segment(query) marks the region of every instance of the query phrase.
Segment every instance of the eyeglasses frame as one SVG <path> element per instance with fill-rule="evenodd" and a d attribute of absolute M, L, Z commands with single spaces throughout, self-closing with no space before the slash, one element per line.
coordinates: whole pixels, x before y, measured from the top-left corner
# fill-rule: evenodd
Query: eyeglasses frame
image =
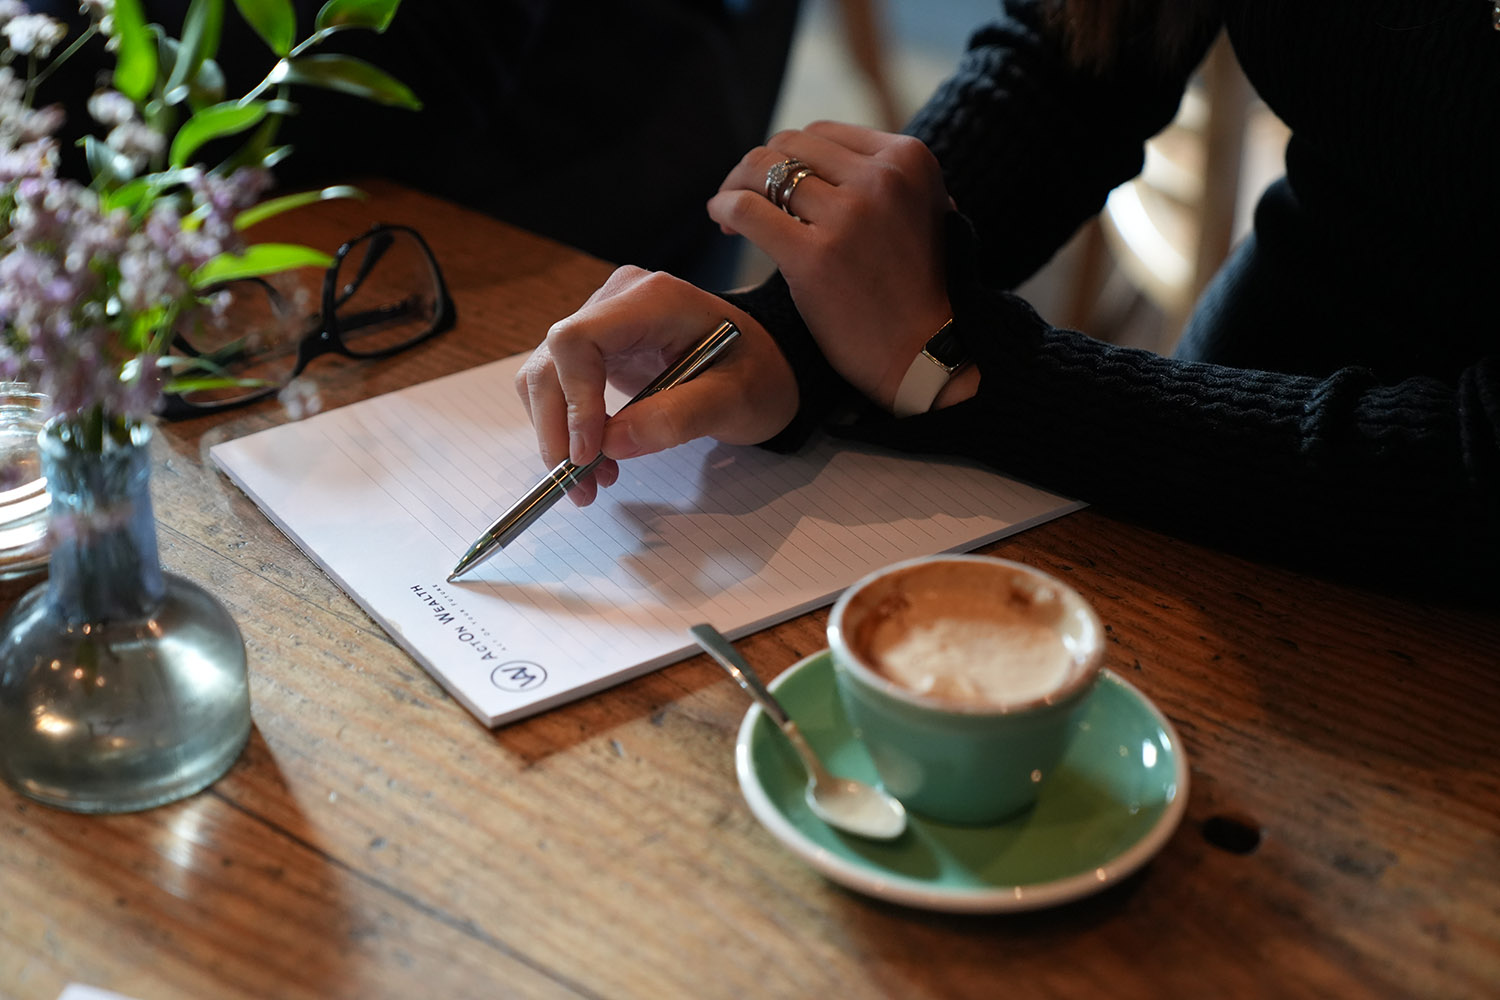
<path fill-rule="evenodd" d="M 456 323 L 457 311 L 438 260 L 427 241 L 416 229 L 403 224 L 377 223 L 364 233 L 345 242 L 335 252 L 333 261 L 324 271 L 321 295 L 321 309 L 318 321 L 298 342 L 296 362 L 285 383 L 267 386 L 232 399 L 193 404 L 175 393 L 164 394 L 159 416 L 169 421 L 218 413 L 259 402 L 281 391 L 284 386 L 299 377 L 312 361 L 326 354 L 335 353 L 356 360 L 381 360 L 412 348 L 452 328 Z M 371 351 L 361 351 L 345 342 L 338 312 L 338 275 L 347 256 L 357 245 L 382 233 L 393 231 L 402 232 L 414 238 L 431 265 L 437 289 L 436 312 L 432 326 L 424 333 L 407 342 Z M 199 353 L 179 337 L 175 346 L 195 354 Z M 361 273 L 355 287 L 365 278 Z"/>

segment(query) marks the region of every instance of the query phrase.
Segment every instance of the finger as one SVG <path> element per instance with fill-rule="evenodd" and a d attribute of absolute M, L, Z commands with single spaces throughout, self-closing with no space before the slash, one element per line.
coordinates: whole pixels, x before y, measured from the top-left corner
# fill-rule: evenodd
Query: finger
<path fill-rule="evenodd" d="M 600 489 L 606 489 L 612 486 L 618 481 L 620 471 L 618 463 L 612 459 L 606 458 L 601 460 L 599 464 L 594 471 L 594 477 Z"/>
<path fill-rule="evenodd" d="M 804 131 L 801 143 L 808 149 L 807 156 L 823 155 L 814 151 L 812 143 L 820 139 L 830 143 L 830 147 L 848 151 L 858 156 L 861 167 L 859 174 L 839 179 L 839 184 L 880 184 L 893 181 L 900 187 L 914 191 L 930 182 L 941 185 L 942 169 L 933 153 L 921 140 L 909 135 L 883 132 L 858 126 L 826 121 L 813 123 Z M 951 202 L 945 190 L 938 192 L 934 186 L 931 191 L 940 197 L 942 206 Z"/>
<path fill-rule="evenodd" d="M 857 176 L 865 169 L 869 155 L 862 150 L 847 146 L 830 137 L 806 130 L 790 130 L 778 133 L 768 140 L 766 146 L 772 155 L 765 158 L 766 169 L 781 159 L 794 158 L 811 167 L 819 177 L 832 184 L 841 184 Z"/>
<path fill-rule="evenodd" d="M 619 460 L 662 451 L 702 437 L 711 437 L 729 444 L 754 444 L 772 437 L 783 428 L 795 412 L 796 400 L 788 397 L 784 406 L 766 406 L 764 396 L 752 397 L 746 386 L 762 387 L 766 382 L 753 376 L 751 366 L 727 364 L 721 369 L 717 367 L 690 381 L 624 409 L 607 423 L 604 436 L 604 453 Z M 790 387 L 793 383 L 787 368 L 784 382 Z"/>
<path fill-rule="evenodd" d="M 891 172 L 892 162 L 883 162 L 889 154 L 878 159 L 850 149 L 831 138 L 805 131 L 781 131 L 764 146 L 751 151 L 732 169 L 721 186 L 721 193 L 739 191 L 758 194 L 771 205 L 799 221 L 816 224 L 821 220 L 832 220 L 842 203 L 836 188 L 847 185 L 861 188 Z M 722 201 L 716 214 L 710 213 L 726 233 L 743 235 L 759 245 L 765 239 L 776 243 L 799 238 L 795 229 L 771 221 L 771 216 L 746 202 Z M 849 134 L 867 141 L 870 149 L 900 148 L 901 143 L 915 143 L 914 139 L 850 127 Z M 807 168 L 782 177 L 778 191 L 767 191 L 774 170 L 792 160 Z M 763 227 L 744 228 L 743 214 L 747 213 L 765 220 L 765 226 L 780 230 L 780 238 Z M 869 140 L 869 134 L 885 137 L 879 140 Z"/>
<path fill-rule="evenodd" d="M 548 335 L 547 343 L 553 362 L 554 379 L 541 386 L 543 401 L 551 406 L 548 415 L 557 413 L 556 403 L 551 396 L 553 383 L 560 395 L 566 439 L 565 455 L 576 464 L 585 465 L 597 454 L 606 415 L 604 400 L 606 379 L 605 358 L 600 346 L 591 336 L 594 332 L 591 326 L 575 320 L 555 325 Z"/>
<path fill-rule="evenodd" d="M 579 436 L 578 451 L 587 451 L 591 441 L 597 441 L 603 425 L 603 349 L 589 350 L 589 338 L 608 330 L 590 318 L 605 306 L 601 305 L 618 296 L 640 280 L 639 268 L 619 268 L 595 291 L 577 312 L 552 326 L 543 342 L 516 374 L 516 388 L 525 405 L 537 436 L 538 450 L 549 469 L 574 454 L 574 438 Z M 571 407 L 563 380 L 568 380 L 576 403 Z M 591 408 L 586 400 L 597 397 L 598 402 Z"/>
<path fill-rule="evenodd" d="M 726 177 L 718 192 L 708 203 L 708 213 L 725 233 L 743 236 L 772 256 L 789 251 L 805 239 L 802 223 L 811 223 L 826 215 L 836 200 L 834 186 L 814 169 L 797 182 L 780 207 L 766 196 L 765 189 L 767 171 L 788 158 L 770 147 L 757 147 L 746 154 Z M 787 133 L 779 133 L 777 138 L 783 138 Z M 794 199 L 797 209 L 790 209 Z"/>
<path fill-rule="evenodd" d="M 789 215 L 760 196 L 741 190 L 717 193 L 707 204 L 707 214 L 726 231 L 741 235 L 778 263 L 785 257 L 806 249 L 810 221 Z"/>
<path fill-rule="evenodd" d="M 566 413 L 566 404 L 548 351 L 543 345 L 524 363 L 515 376 L 515 388 L 523 403 L 532 422 L 537 441 L 538 451 L 546 467 L 550 468 L 568 456 Z"/>
<path fill-rule="evenodd" d="M 826 217 L 824 208 L 832 203 L 837 196 L 834 186 L 821 178 L 810 167 L 802 166 L 790 175 L 780 188 L 775 203 L 788 215 L 802 222 L 812 223 L 821 217 Z"/>
<path fill-rule="evenodd" d="M 565 403 L 548 352 L 543 348 L 534 353 L 515 375 L 515 387 L 533 423 L 544 468 L 551 469 L 568 457 Z M 589 505 L 595 499 L 599 485 L 608 485 L 604 478 L 609 472 L 603 465 L 614 463 L 602 463 L 590 476 L 580 479 L 567 492 L 569 499 L 580 507 Z"/>
<path fill-rule="evenodd" d="M 705 397 L 701 385 L 691 392 L 688 383 L 641 401 L 617 415 L 606 426 L 604 433 L 604 453 L 614 459 L 623 460 L 660 452 L 711 434 L 713 423 L 705 414 L 695 413 L 692 408 L 695 402 L 702 403 Z"/>
<path fill-rule="evenodd" d="M 720 190 L 740 189 L 757 192 L 769 200 L 766 188 L 768 172 L 777 164 L 794 158 L 812 168 L 816 176 L 833 185 L 857 173 L 864 156 L 825 138 L 796 131 L 785 131 L 774 136 L 763 146 L 755 147 L 744 155 L 729 172 L 720 186 Z"/>
<path fill-rule="evenodd" d="M 802 130 L 804 134 L 824 139 L 837 144 L 841 147 L 868 156 L 877 155 L 894 142 L 908 137 L 902 135 L 837 121 L 821 120 L 812 123 Z"/>
<path fill-rule="evenodd" d="M 559 333 L 592 343 L 601 357 L 608 359 L 611 379 L 626 388 L 619 377 L 626 360 L 634 360 L 642 375 L 641 386 L 721 323 L 726 303 L 664 272 L 648 272 L 634 267 L 617 269 L 607 286 L 609 294 L 596 293 L 580 310 L 553 328 L 577 326 Z M 628 273 L 616 284 L 623 271 Z"/>
<path fill-rule="evenodd" d="M 575 479 L 573 485 L 568 488 L 566 495 L 578 508 L 586 507 L 592 504 L 597 498 L 600 490 L 605 489 L 615 484 L 619 477 L 619 466 L 614 460 L 603 458 L 588 475 Z"/>
<path fill-rule="evenodd" d="M 605 413 L 604 394 L 606 378 L 633 393 L 717 323 L 704 302 L 692 308 L 670 307 L 688 291 L 702 294 L 669 276 L 623 267 L 577 312 L 551 327 L 544 345 L 562 404 L 559 410 L 548 380 L 542 379 L 535 398 L 551 423 L 560 420 L 567 431 L 566 455 L 579 465 L 590 462 L 599 452 Z M 555 448 L 555 436 L 547 442 Z"/>

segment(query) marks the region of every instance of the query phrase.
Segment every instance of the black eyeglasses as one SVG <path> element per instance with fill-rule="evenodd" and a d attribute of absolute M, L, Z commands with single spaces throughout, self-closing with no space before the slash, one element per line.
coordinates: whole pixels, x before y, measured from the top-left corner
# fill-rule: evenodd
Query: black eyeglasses
<path fill-rule="evenodd" d="M 298 318 L 307 316 L 294 291 L 290 296 L 264 279 L 240 279 L 210 291 L 210 311 L 174 336 L 173 351 L 192 358 L 203 373 L 202 379 L 182 378 L 180 391 L 165 395 L 161 415 L 169 420 L 198 416 L 256 402 L 280 392 L 318 356 L 333 352 L 355 359 L 376 360 L 401 352 L 453 327 L 457 313 L 434 255 L 420 234 L 408 226 L 382 224 L 341 246 L 323 277 L 320 311 L 311 327 L 298 331 Z M 222 384 L 230 378 L 239 384 Z"/>

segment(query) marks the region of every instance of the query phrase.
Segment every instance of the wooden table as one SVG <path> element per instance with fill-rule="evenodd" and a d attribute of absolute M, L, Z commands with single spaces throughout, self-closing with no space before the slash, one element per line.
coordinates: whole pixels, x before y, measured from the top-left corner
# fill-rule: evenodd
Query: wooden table
<path fill-rule="evenodd" d="M 1500 788 L 1495 761 L 1500 700 L 1500 614 L 1427 607 L 1245 562 L 1083 511 L 1001 542 L 993 550 L 1061 575 L 1093 601 L 1110 626 L 1108 664 L 1148 694 L 1177 725 L 1193 766 L 1186 819 L 1158 857 L 1134 878 L 1095 897 L 1047 911 L 982 917 L 937 914 L 876 902 L 827 882 L 782 847 L 747 811 L 733 773 L 733 743 L 748 699 L 702 656 L 494 732 L 482 728 L 208 463 L 209 446 L 288 419 L 271 404 L 160 428 L 153 485 L 164 565 L 209 587 L 235 614 L 249 651 L 255 727 L 247 752 L 226 777 L 196 798 L 140 814 L 91 818 L 55 811 L 0 790 L 0 997 L 51 1000 L 75 980 L 147 1000 L 558 997 L 1476 997 L 1500 995 Z M 440 256 L 462 316 L 456 330 L 394 360 L 372 364 L 323 358 L 310 370 L 332 407 L 527 349 L 606 277 L 609 265 L 437 201 L 375 183 L 370 201 L 325 204 L 262 232 L 331 248 L 377 219 L 419 226 Z M 825 612 L 812 613 L 739 643 L 766 679 L 824 644 Z M 1248 853 L 1220 830 L 1258 832 Z M 26 587 L 12 583 L 1 595 L 7 607 Z"/>

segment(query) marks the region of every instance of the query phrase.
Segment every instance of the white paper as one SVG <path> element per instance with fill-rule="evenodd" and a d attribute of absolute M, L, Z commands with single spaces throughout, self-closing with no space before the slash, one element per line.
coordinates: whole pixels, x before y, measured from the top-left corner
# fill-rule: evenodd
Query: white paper
<path fill-rule="evenodd" d="M 586 509 L 561 500 L 519 539 L 453 584 L 444 581 L 472 541 L 543 474 L 530 423 L 510 384 L 519 355 L 215 446 L 210 456 L 263 511 L 463 704 L 490 727 L 512 721 L 693 654 L 687 627 L 706 620 L 733 638 L 830 602 L 843 588 L 877 567 L 917 555 L 966 550 L 1083 506 L 978 468 L 822 442 L 793 457 L 705 441 L 622 463 L 620 481 Z"/>
<path fill-rule="evenodd" d="M 57 1000 L 131 1000 L 131 998 L 121 994 L 78 983 L 67 984 Z"/>

